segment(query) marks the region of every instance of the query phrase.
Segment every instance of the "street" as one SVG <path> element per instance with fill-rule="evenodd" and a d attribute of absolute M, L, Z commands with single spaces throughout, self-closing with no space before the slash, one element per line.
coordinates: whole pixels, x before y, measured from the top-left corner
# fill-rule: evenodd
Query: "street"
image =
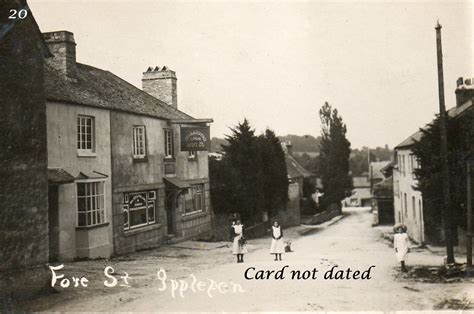
<path fill-rule="evenodd" d="M 118 275 L 121 270 L 126 270 L 134 280 L 130 281 L 130 288 L 101 288 L 104 277 L 94 287 L 78 288 L 43 298 L 29 304 L 29 309 L 37 310 L 72 311 L 76 310 L 163 311 L 258 311 L 379 310 L 432 310 L 445 299 L 459 299 L 472 305 L 474 298 L 473 281 L 466 281 L 449 284 L 421 282 L 401 277 L 393 250 L 381 237 L 380 227 L 371 228 L 372 216 L 368 209 L 344 209 L 345 218 L 325 228 L 315 227 L 297 238 L 289 228 L 284 237 L 292 239 L 293 252 L 283 255 L 283 261 L 274 261 L 268 252 L 270 238 L 250 240 L 250 253 L 245 255 L 245 263 L 236 264 L 227 247 L 206 251 L 178 249 L 174 259 L 168 262 L 158 259 L 159 254 L 149 251 L 142 252 L 144 263 L 137 259 L 119 259 L 112 264 Z M 407 265 L 441 265 L 442 258 L 424 250 L 412 250 L 408 257 Z M 366 271 L 372 265 L 369 279 L 324 279 L 324 273 L 337 265 L 336 270 Z M 268 280 L 244 279 L 244 272 L 251 267 L 247 273 L 248 277 L 255 278 L 258 270 L 279 270 L 286 266 L 283 279 L 276 279 L 273 272 Z M 317 268 L 316 279 L 292 279 L 291 271 L 311 271 Z M 76 268 L 94 273 L 93 261 Z M 162 281 L 164 273 L 158 278 L 156 273 L 161 267 L 167 273 L 166 289 Z M 108 263 L 103 261 L 96 265 L 97 271 Z M 194 282 L 202 282 L 200 291 Z M 179 253 L 184 259 L 180 264 Z"/>

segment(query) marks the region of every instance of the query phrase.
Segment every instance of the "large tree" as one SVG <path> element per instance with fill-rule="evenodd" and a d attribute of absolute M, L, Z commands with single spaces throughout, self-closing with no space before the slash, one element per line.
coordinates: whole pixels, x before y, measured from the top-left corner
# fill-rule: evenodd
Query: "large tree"
<path fill-rule="evenodd" d="M 262 221 L 262 214 L 265 210 L 271 215 L 275 215 L 277 210 L 285 207 L 288 201 L 288 182 L 285 158 L 280 141 L 271 130 L 267 129 L 264 134 L 256 137 L 255 132 L 246 119 L 231 130 L 231 134 L 226 136 L 227 144 L 222 145 L 224 156 L 221 161 L 210 159 L 211 196 L 214 210 L 219 213 L 239 213 L 244 221 L 251 224 Z"/>
<path fill-rule="evenodd" d="M 234 171 L 235 178 L 232 197 L 236 211 L 240 212 L 243 218 L 258 221 L 264 206 L 264 197 L 262 192 L 264 183 L 262 166 L 263 166 L 258 139 L 250 125 L 246 118 L 243 122 L 238 124 L 235 128 L 231 128 L 231 134 L 226 136 L 227 145 L 222 145 L 228 164 Z"/>
<path fill-rule="evenodd" d="M 419 167 L 413 171 L 418 182 L 417 189 L 423 193 L 423 212 L 425 227 L 425 233 L 429 242 L 443 242 L 443 197 L 441 167 L 442 163 L 440 156 L 440 137 L 439 118 L 437 117 L 433 122 L 423 129 L 421 139 L 413 145 L 412 150 L 419 162 Z M 466 189 L 467 161 L 474 160 L 474 112 L 471 110 L 460 117 L 453 119 L 448 117 L 446 123 L 447 127 L 449 176 L 450 182 L 450 209 L 452 220 L 452 231 L 457 241 L 457 226 L 466 227 Z"/>
<path fill-rule="evenodd" d="M 349 162 L 351 151 L 351 145 L 346 136 L 347 129 L 341 117 L 338 113 L 337 109 L 333 108 L 326 102 L 319 111 L 322 129 L 321 134 L 322 139 L 320 145 L 319 168 L 318 172 L 321 178 L 323 192 L 322 203 L 324 209 L 333 204 L 340 206 L 340 202 L 345 198 L 351 194 L 353 188 L 352 179 L 349 173 Z"/>
<path fill-rule="evenodd" d="M 288 181 L 285 154 L 279 139 L 272 130 L 266 129 L 265 134 L 263 134 L 258 137 L 262 162 L 263 182 L 264 209 L 272 216 L 276 215 L 277 211 L 286 207 L 288 200 Z"/>

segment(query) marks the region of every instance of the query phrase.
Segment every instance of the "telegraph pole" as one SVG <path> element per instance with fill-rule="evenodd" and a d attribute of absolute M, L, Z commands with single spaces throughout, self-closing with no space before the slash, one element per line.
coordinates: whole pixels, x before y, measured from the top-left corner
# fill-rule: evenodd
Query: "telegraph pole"
<path fill-rule="evenodd" d="M 444 91 L 443 61 L 442 54 L 441 31 L 442 26 L 438 22 L 435 28 L 436 32 L 437 56 L 438 79 L 439 101 L 440 132 L 440 155 L 442 163 L 442 167 L 443 201 L 444 208 L 443 209 L 443 216 L 446 242 L 447 256 L 447 263 L 450 264 L 455 262 L 454 257 L 454 247 L 452 221 L 450 206 L 450 198 L 449 175 L 447 152 L 447 142 L 446 119 L 446 115 Z"/>
<path fill-rule="evenodd" d="M 471 180 L 471 161 L 468 161 L 467 164 L 467 232 L 466 236 L 467 244 L 466 242 L 467 256 L 467 269 L 468 273 L 473 271 L 472 266 L 472 239 L 473 235 L 472 230 L 472 196 L 471 187 L 472 189 Z"/>

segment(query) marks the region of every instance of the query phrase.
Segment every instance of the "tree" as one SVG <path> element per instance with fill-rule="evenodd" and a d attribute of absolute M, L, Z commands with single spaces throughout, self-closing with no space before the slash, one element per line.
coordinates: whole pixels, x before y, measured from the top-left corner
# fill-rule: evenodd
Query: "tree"
<path fill-rule="evenodd" d="M 423 217 L 425 225 L 425 233 L 428 241 L 438 243 L 443 242 L 443 194 L 441 174 L 440 137 L 439 118 L 436 118 L 433 122 L 423 129 L 421 138 L 412 146 L 412 150 L 418 161 L 419 167 L 413 171 L 418 184 L 415 188 L 423 194 Z M 474 154 L 474 114 L 472 110 L 455 119 L 447 117 L 446 121 L 448 144 L 447 151 L 450 185 L 450 209 L 453 217 L 452 232 L 457 243 L 457 226 L 466 227 L 466 165 L 467 160 L 473 160 Z"/>
<path fill-rule="evenodd" d="M 319 112 L 322 128 L 321 135 L 322 139 L 320 145 L 319 168 L 318 172 L 321 178 L 323 194 L 322 201 L 323 208 L 326 208 L 332 204 L 338 204 L 340 207 L 340 202 L 349 195 L 350 197 L 353 187 L 352 182 L 352 178 L 349 173 L 349 161 L 351 152 L 350 143 L 346 137 L 347 128 L 342 119 L 339 115 L 337 109 L 334 109 L 326 102 Z"/>
<path fill-rule="evenodd" d="M 264 182 L 262 169 L 263 165 L 261 157 L 259 143 L 257 138 L 247 119 L 238 124 L 235 128 L 231 128 L 231 134 L 226 136 L 227 145 L 222 145 L 228 164 L 233 170 L 235 177 L 235 183 L 232 193 L 231 198 L 234 202 L 233 206 L 237 212 L 241 213 L 242 219 L 248 219 L 252 221 L 259 221 L 264 205 L 263 186 Z"/>
<path fill-rule="evenodd" d="M 214 211 L 218 213 L 239 213 L 242 219 L 248 224 L 262 222 L 263 211 L 267 211 L 271 215 L 275 215 L 277 210 L 285 207 L 288 201 L 288 182 L 285 156 L 280 141 L 273 131 L 267 129 L 264 134 L 257 137 L 248 120 L 244 119 L 242 123 L 231 129 L 231 134 L 226 136 L 227 144 L 222 145 L 224 156 L 221 161 L 209 159 L 211 196 Z"/>
<path fill-rule="evenodd" d="M 265 134 L 263 134 L 258 137 L 260 149 L 261 159 L 263 162 L 263 186 L 264 208 L 271 216 L 275 216 L 278 210 L 285 208 L 288 202 L 288 185 L 289 185 L 284 151 L 283 151 L 281 143 L 279 139 L 272 130 L 266 129 Z"/>

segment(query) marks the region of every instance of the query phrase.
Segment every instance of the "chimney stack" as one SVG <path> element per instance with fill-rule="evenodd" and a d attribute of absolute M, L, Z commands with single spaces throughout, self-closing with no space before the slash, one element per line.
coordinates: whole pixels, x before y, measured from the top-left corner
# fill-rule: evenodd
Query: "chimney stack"
<path fill-rule="evenodd" d="M 55 32 L 51 32 L 43 33 L 43 36 L 50 50 L 53 55 L 53 58 L 47 58 L 46 62 L 54 68 L 63 74 L 67 80 L 76 81 L 76 45 L 73 33 L 66 31 L 57 31 Z"/>
<path fill-rule="evenodd" d="M 281 143 L 283 151 L 289 155 L 293 155 L 293 152 L 292 145 L 291 141 L 285 141 L 281 142 Z"/>
<path fill-rule="evenodd" d="M 456 105 L 459 106 L 474 98 L 474 78 L 468 78 L 464 80 L 463 77 L 459 77 L 457 81 L 457 86 L 455 91 L 456 97 Z"/>
<path fill-rule="evenodd" d="M 142 89 L 149 94 L 162 101 L 172 107 L 177 108 L 177 82 L 176 73 L 165 66 L 161 68 L 157 66 L 155 68 L 149 67 L 146 72 L 143 73 L 142 84 Z"/>

